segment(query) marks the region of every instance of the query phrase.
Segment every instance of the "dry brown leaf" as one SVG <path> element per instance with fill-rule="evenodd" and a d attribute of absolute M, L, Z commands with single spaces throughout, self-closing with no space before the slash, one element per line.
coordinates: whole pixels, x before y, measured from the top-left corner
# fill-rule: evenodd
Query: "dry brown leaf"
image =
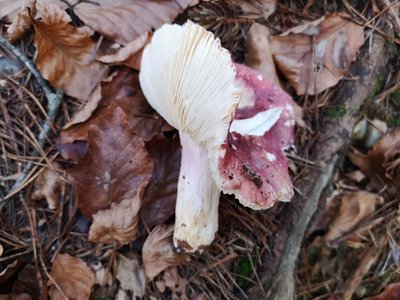
<path fill-rule="evenodd" d="M 357 52 L 363 43 L 363 27 L 358 25 L 350 20 L 350 17 L 344 14 L 337 15 L 328 15 L 315 21 L 305 23 L 271 39 L 271 50 L 278 67 L 289 81 L 299 95 L 307 94 L 312 95 L 319 93 L 326 89 L 335 85 L 344 75 L 351 62 L 355 60 Z"/>
<path fill-rule="evenodd" d="M 242 10 L 247 14 L 259 16 L 260 14 L 265 20 L 276 11 L 277 4 L 277 0 L 236 0 L 237 4 L 241 6 Z"/>
<path fill-rule="evenodd" d="M 61 289 L 65 296 L 70 299 L 83 300 L 89 299 L 92 287 L 94 285 L 95 279 L 94 274 L 86 264 L 85 262 L 78 258 L 65 254 L 58 254 L 54 259 L 50 275 Z M 56 300 L 60 299 L 65 300 L 64 296 L 53 284 L 50 288 L 49 293 L 51 299 Z"/>
<path fill-rule="evenodd" d="M 36 14 L 36 0 L 28 0 L 17 15 L 7 30 L 9 41 L 13 43 L 19 39 L 26 31 L 28 29 L 32 26 L 32 18 L 34 18 Z"/>
<path fill-rule="evenodd" d="M 41 288 L 38 280 L 35 266 L 32 264 L 27 264 L 18 274 L 17 278 L 13 284 L 13 292 L 17 294 L 25 293 L 29 295 L 34 299 L 40 299 L 40 295 L 47 295 L 47 290 L 43 287 Z"/>
<path fill-rule="evenodd" d="M 37 10 L 41 12 L 42 16 L 41 20 L 34 21 L 33 23 L 35 30 L 35 45 L 38 51 L 36 60 L 38 67 L 42 74 L 54 87 L 63 89 L 69 95 L 81 99 L 87 99 L 93 90 L 105 75 L 107 68 L 99 63 L 91 61 L 94 52 L 95 44 L 86 33 L 76 28 L 70 24 L 71 20 L 68 14 L 57 6 L 53 4 L 45 3 L 42 1 L 37 1 Z"/>
<path fill-rule="evenodd" d="M 370 151 L 366 154 L 361 153 L 355 149 L 351 149 L 348 154 L 349 157 L 353 164 L 360 168 L 370 179 L 368 186 L 369 190 L 375 191 L 380 190 L 384 185 L 393 183 L 393 178 L 387 174 L 393 167 L 392 162 L 400 153 L 400 127 L 396 127 L 391 129 L 380 139 L 376 143 Z"/>
<path fill-rule="evenodd" d="M 180 13 L 193 1 L 189 0 L 182 0 L 178 1 L 172 0 L 150 1 L 133 0 L 99 0 L 95 2 L 81 2 L 74 7 L 74 11 L 79 17 L 83 21 L 88 25 L 109 39 L 124 45 L 128 44 L 142 35 L 153 29 L 156 29 L 165 23 L 171 23 L 179 13 Z"/>
<path fill-rule="evenodd" d="M 140 191 L 138 191 L 137 195 L 132 198 L 125 199 L 118 203 L 111 203 L 111 207 L 108 209 L 99 211 L 93 215 L 93 222 L 90 228 L 89 235 L 89 239 L 91 242 L 110 243 L 116 242 L 121 245 L 131 242 L 136 238 L 138 231 L 138 214 L 140 206 Z"/>
<path fill-rule="evenodd" d="M 103 55 L 97 58 L 97 60 L 104 63 L 120 65 L 124 65 L 135 69 L 140 71 L 140 61 L 142 50 L 145 45 L 149 43 L 151 39 L 151 34 L 146 33 L 129 43 L 125 46 L 117 50 L 116 53 Z"/>
<path fill-rule="evenodd" d="M 39 174 L 35 181 L 35 189 L 32 195 L 32 200 L 41 200 L 45 199 L 47 201 L 49 209 L 55 209 L 57 208 L 64 191 L 65 184 L 64 180 L 59 176 L 61 175 L 57 169 L 61 167 L 58 163 L 53 163 L 53 168 L 51 169 L 47 167 Z"/>
<path fill-rule="evenodd" d="M 11 294 L 5 295 L 0 295 L 0 300 L 32 300 L 32 298 L 29 294 L 23 293 L 18 294 L 12 293 Z"/>
<path fill-rule="evenodd" d="M 90 264 L 90 267 L 94 273 L 95 277 L 95 284 L 97 284 L 101 286 L 110 285 L 111 285 L 113 281 L 113 277 L 110 271 L 110 269 L 104 267 L 101 262 L 95 262 Z"/>
<path fill-rule="evenodd" d="M 190 256 L 183 253 L 177 253 L 173 245 L 173 239 L 174 225 L 166 225 L 162 224 L 155 227 L 148 236 L 142 248 L 142 255 L 146 279 L 150 281 L 165 269 L 169 267 L 180 265 L 190 261 Z"/>
<path fill-rule="evenodd" d="M 19 12 L 26 2 L 26 0 L 0 0 L 0 19 L 6 18 L 5 22 L 6 21 L 14 21 Z"/>
<path fill-rule="evenodd" d="M 335 218 L 331 223 L 328 231 L 324 239 L 330 243 L 334 243 L 336 240 L 341 239 L 344 235 L 349 233 L 363 220 L 375 211 L 375 206 L 383 202 L 383 198 L 375 194 L 363 191 L 355 192 L 344 193 L 339 195 L 341 203 L 339 211 Z"/>
<path fill-rule="evenodd" d="M 94 95 L 80 113 L 70 122 L 66 126 L 62 131 L 60 135 L 60 145 L 70 144 L 76 141 L 86 141 L 88 137 L 88 131 L 91 126 L 95 125 L 105 117 L 104 112 L 109 106 L 116 105 L 122 107 L 128 118 L 129 128 L 135 133 L 139 135 L 146 141 L 150 140 L 153 136 L 171 128 L 150 106 L 144 96 L 141 90 L 138 77 L 138 72 L 128 68 L 123 68 L 109 81 L 103 81 L 101 85 L 101 91 L 95 91 Z M 101 93 L 101 98 L 99 102 L 99 93 Z M 68 155 L 62 155 L 68 159 Z"/>
<path fill-rule="evenodd" d="M 172 292 L 171 299 L 174 300 L 187 300 L 189 299 L 186 292 L 187 281 L 179 275 L 176 267 L 172 267 L 165 270 L 164 275 L 165 284 Z"/>
<path fill-rule="evenodd" d="M 118 254 L 117 261 L 117 265 L 115 274 L 120 283 L 122 288 L 132 292 L 134 296 L 139 297 L 143 297 L 145 290 L 145 277 L 143 268 L 139 264 L 138 260 L 136 256 L 130 259 L 126 257 L 121 254 Z"/>
<path fill-rule="evenodd" d="M 88 133 L 88 152 L 80 162 L 68 171 L 70 178 L 78 197 L 78 206 L 84 215 L 88 218 L 100 210 L 108 209 L 111 203 L 115 202 L 119 202 L 125 199 L 134 199 L 139 191 L 143 189 L 148 183 L 151 177 L 154 167 L 154 163 L 147 152 L 142 139 L 131 132 L 128 127 L 127 117 L 121 108 L 116 106 L 107 108 L 98 120 L 97 124 L 92 125 Z"/>
<path fill-rule="evenodd" d="M 396 283 L 393 283 L 385 287 L 385 290 L 381 293 L 375 296 L 366 298 L 363 300 L 396 300 L 400 299 L 400 282 Z"/>
<path fill-rule="evenodd" d="M 257 23 L 254 23 L 251 27 L 248 33 L 247 42 L 247 51 L 245 64 L 259 72 L 263 77 L 267 79 L 274 84 L 279 86 L 280 84 L 276 71 L 272 56 L 270 49 L 269 41 L 270 33 L 267 27 Z"/>
<path fill-rule="evenodd" d="M 172 140 L 160 135 L 154 137 L 151 141 L 146 144 L 146 148 L 155 162 L 155 168 L 151 179 L 144 193 L 143 202 L 140 212 L 141 217 L 147 228 L 151 228 L 155 225 L 161 224 L 174 214 L 176 201 L 177 185 L 180 170 L 181 150 L 180 142 L 176 135 Z"/>

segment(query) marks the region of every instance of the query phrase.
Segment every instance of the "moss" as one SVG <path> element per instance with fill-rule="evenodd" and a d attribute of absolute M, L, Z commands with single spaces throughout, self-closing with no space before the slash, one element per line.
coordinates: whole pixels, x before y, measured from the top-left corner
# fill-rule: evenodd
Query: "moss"
<path fill-rule="evenodd" d="M 396 127 L 400 126 L 400 113 L 395 113 L 391 114 L 387 121 L 388 128 L 389 127 Z"/>
<path fill-rule="evenodd" d="M 392 101 L 395 106 L 400 108 L 400 90 L 396 90 L 396 91 L 392 93 L 391 98 Z"/>
<path fill-rule="evenodd" d="M 343 117 L 346 113 L 347 111 L 345 106 L 343 105 L 333 105 L 329 107 L 326 112 L 326 116 L 331 119 L 335 119 Z"/>
<path fill-rule="evenodd" d="M 250 258 L 248 257 L 240 257 L 237 264 L 236 273 L 241 276 L 240 277 L 238 276 L 237 284 L 241 287 L 244 287 L 250 280 L 252 276 L 253 272 L 253 264 Z"/>
<path fill-rule="evenodd" d="M 370 93 L 371 97 L 375 96 L 376 95 L 380 92 L 381 92 L 384 86 L 386 79 L 386 75 L 382 73 L 380 73 L 377 78 L 373 87 L 372 88 Z"/>

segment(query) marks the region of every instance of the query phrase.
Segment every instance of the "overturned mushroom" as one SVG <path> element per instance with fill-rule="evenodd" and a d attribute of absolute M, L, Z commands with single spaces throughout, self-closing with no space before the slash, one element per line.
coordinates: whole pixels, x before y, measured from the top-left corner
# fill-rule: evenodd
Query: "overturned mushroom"
<path fill-rule="evenodd" d="M 280 88 L 274 85 L 255 71 L 245 66 L 237 64 L 237 83 L 241 88 L 243 96 L 236 111 L 235 117 L 230 127 L 229 134 L 226 142 L 223 146 L 224 152 L 214 164 L 218 174 L 215 178 L 219 189 L 225 193 L 232 194 L 244 205 L 254 209 L 265 209 L 271 207 L 278 201 L 289 201 L 293 195 L 293 190 L 288 171 L 288 164 L 283 150 L 295 144 L 293 135 L 295 120 L 291 97 Z"/>
<path fill-rule="evenodd" d="M 240 89 L 235 86 L 236 67 L 232 64 L 229 52 L 221 46 L 219 40 L 214 38 L 213 34 L 196 24 L 189 22 L 182 26 L 176 25 L 165 25 L 154 33 L 151 43 L 144 49 L 141 65 L 140 81 L 142 89 L 149 102 L 168 123 L 178 129 L 182 146 L 182 159 L 178 187 L 174 241 L 175 246 L 187 251 L 195 251 L 202 247 L 210 244 L 214 238 L 218 225 L 218 208 L 220 192 L 213 178 L 218 175 L 213 173 L 210 161 L 218 162 L 222 147 L 226 141 L 230 124 L 241 95 Z"/>

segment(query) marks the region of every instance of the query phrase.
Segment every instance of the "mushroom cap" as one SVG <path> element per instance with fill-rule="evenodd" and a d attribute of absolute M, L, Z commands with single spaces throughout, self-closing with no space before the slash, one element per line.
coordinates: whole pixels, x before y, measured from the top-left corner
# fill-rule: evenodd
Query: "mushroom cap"
<path fill-rule="evenodd" d="M 233 194 L 244 205 L 254 209 L 263 209 L 271 207 L 278 201 L 289 201 L 293 196 L 293 189 L 288 170 L 288 164 L 283 149 L 294 144 L 294 131 L 295 119 L 291 97 L 279 87 L 275 86 L 255 71 L 243 65 L 236 65 L 237 73 L 237 79 L 241 84 L 243 95 L 238 107 L 226 142 L 221 148 L 218 161 L 212 160 L 212 168 L 217 170 L 218 175 L 214 177 L 220 190 L 228 194 Z"/>
<path fill-rule="evenodd" d="M 143 92 L 152 107 L 171 125 L 189 136 L 199 145 L 208 149 L 222 145 L 227 138 L 228 130 L 241 95 L 240 89 L 235 84 L 236 69 L 231 60 L 229 52 L 220 45 L 220 41 L 202 27 L 190 21 L 183 25 L 164 25 L 155 32 L 150 43 L 144 50 L 141 63 L 140 81 Z"/>

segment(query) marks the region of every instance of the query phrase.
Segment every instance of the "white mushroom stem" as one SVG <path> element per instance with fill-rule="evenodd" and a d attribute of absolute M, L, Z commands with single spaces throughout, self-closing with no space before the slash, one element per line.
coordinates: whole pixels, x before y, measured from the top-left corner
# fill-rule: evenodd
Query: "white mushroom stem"
<path fill-rule="evenodd" d="M 181 166 L 178 184 L 178 193 L 176 205 L 176 216 L 174 236 L 174 246 L 189 253 L 200 249 L 204 246 L 210 245 L 213 240 L 218 227 L 218 206 L 220 193 L 213 178 L 208 158 L 208 151 L 194 142 L 190 136 L 184 133 L 180 132 L 180 138 L 182 146 L 182 155 Z"/>

